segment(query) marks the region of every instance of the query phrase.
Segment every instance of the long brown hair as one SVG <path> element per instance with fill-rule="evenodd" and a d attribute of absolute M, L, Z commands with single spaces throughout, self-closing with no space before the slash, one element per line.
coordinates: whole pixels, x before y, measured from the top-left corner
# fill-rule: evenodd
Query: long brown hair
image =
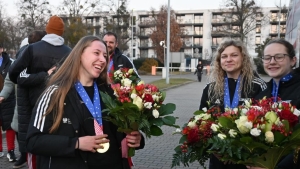
<path fill-rule="evenodd" d="M 85 49 L 90 46 L 93 41 L 99 41 L 104 44 L 106 48 L 106 52 L 108 52 L 106 43 L 97 36 L 86 36 L 82 38 L 76 45 L 63 63 L 58 69 L 54 75 L 50 78 L 48 83 L 48 87 L 52 85 L 58 86 L 57 90 L 56 90 L 51 99 L 45 115 L 48 115 L 52 111 L 54 115 L 54 123 L 50 129 L 50 133 L 51 133 L 57 130 L 60 124 L 63 115 L 64 103 L 66 96 L 68 92 L 78 79 L 79 77 L 79 70 L 81 63 L 81 56 Z M 108 81 L 107 76 L 107 64 L 103 70 L 100 75 L 96 80 L 96 82 L 98 85 L 102 83 L 107 84 Z M 108 56 L 106 56 L 106 63 L 108 63 Z"/>
<path fill-rule="evenodd" d="M 238 40 L 229 39 L 225 39 L 220 45 L 217 50 L 213 64 L 214 64 L 214 67 L 212 72 L 209 78 L 211 82 L 214 81 L 213 85 L 209 88 L 209 95 L 210 101 L 222 98 L 224 94 L 224 78 L 226 74 L 226 72 L 222 69 L 221 64 L 221 54 L 227 47 L 232 46 L 237 47 L 241 53 L 242 55 L 242 68 L 240 76 L 241 76 L 241 83 L 244 83 L 240 85 L 239 93 L 243 87 L 244 94 L 247 98 L 247 95 L 251 92 L 252 88 L 252 81 L 254 78 L 253 66 L 251 62 L 250 56 L 245 46 L 242 41 Z"/>

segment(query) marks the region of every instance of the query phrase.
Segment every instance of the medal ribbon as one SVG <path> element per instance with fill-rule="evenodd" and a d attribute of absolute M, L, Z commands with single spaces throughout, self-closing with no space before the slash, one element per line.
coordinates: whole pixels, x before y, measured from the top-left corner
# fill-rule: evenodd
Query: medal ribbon
<path fill-rule="evenodd" d="M 82 85 L 78 80 L 75 84 L 75 87 L 82 100 L 83 101 L 93 117 L 94 117 L 94 123 L 95 131 L 96 135 L 102 135 L 103 133 L 103 128 L 102 119 L 101 108 L 100 97 L 98 89 L 96 82 L 94 82 L 94 91 L 93 104 L 92 102 L 86 91 Z"/>
<path fill-rule="evenodd" d="M 239 98 L 240 79 L 240 75 L 237 80 L 236 88 L 235 89 L 234 96 L 232 102 L 230 102 L 230 96 L 229 87 L 228 78 L 226 77 L 225 76 L 224 92 L 224 108 L 234 108 L 238 106 L 240 96 Z"/>
<path fill-rule="evenodd" d="M 276 84 L 274 80 L 273 81 L 273 86 L 272 91 L 273 101 L 276 102 L 277 102 L 277 101 L 279 86 L 280 83 L 278 83 L 278 87 Z M 289 81 L 292 77 L 292 76 L 290 73 L 284 76 L 284 77 L 280 79 L 280 82 L 284 82 Z"/>

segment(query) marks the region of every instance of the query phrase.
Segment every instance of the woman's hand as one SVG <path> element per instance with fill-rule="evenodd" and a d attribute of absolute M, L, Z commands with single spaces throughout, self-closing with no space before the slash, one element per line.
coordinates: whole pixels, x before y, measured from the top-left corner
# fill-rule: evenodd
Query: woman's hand
<path fill-rule="evenodd" d="M 128 144 L 127 144 L 129 147 L 136 148 L 140 146 L 141 138 L 141 133 L 138 131 L 135 131 L 131 132 L 132 133 L 126 135 L 126 137 Z"/>
<path fill-rule="evenodd" d="M 90 136 L 79 137 L 75 148 L 84 151 L 96 152 L 96 150 L 100 148 L 100 149 L 104 147 L 100 144 L 102 144 L 110 141 L 107 138 L 106 140 L 107 135 L 105 134 L 102 135 Z"/>

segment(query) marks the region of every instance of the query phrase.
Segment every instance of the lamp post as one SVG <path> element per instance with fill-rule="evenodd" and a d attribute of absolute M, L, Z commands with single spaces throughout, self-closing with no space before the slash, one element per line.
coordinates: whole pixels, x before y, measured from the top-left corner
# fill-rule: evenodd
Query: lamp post
<path fill-rule="evenodd" d="M 281 0 L 280 1 L 279 7 L 279 11 L 278 18 L 279 18 L 278 23 L 278 30 L 277 28 L 278 32 L 278 38 L 280 38 L 280 31 L 281 33 L 280 29 L 280 25 L 281 13 Z"/>
<path fill-rule="evenodd" d="M 168 10 L 167 25 L 167 57 L 166 62 L 167 60 L 166 69 L 166 84 L 169 84 L 169 66 L 170 50 L 170 0 L 168 0 Z"/>
<path fill-rule="evenodd" d="M 164 50 L 164 66 L 167 72 L 167 63 L 165 53 L 166 48 L 167 48 L 165 44 L 165 41 L 160 41 L 160 46 L 162 46 Z"/>
<path fill-rule="evenodd" d="M 132 62 L 133 60 L 133 8 L 132 10 L 131 23 L 131 55 L 130 56 Z"/>

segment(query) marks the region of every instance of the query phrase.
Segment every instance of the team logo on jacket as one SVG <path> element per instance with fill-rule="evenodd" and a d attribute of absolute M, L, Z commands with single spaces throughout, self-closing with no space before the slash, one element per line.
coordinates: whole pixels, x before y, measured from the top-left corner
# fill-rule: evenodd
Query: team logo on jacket
<path fill-rule="evenodd" d="M 72 124 L 70 119 L 68 118 L 63 118 L 62 120 L 64 124 Z"/>
<path fill-rule="evenodd" d="M 119 68 L 124 66 L 122 65 L 124 64 L 122 64 L 118 65 Z"/>

